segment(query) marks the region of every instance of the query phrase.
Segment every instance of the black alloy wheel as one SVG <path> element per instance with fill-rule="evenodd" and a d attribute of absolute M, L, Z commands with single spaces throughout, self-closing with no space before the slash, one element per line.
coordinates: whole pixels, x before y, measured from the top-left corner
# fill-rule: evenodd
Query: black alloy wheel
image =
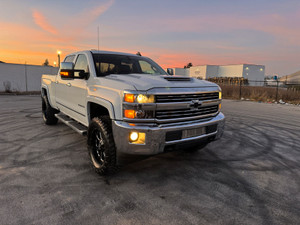
<path fill-rule="evenodd" d="M 96 173 L 101 174 L 99 175 L 104 175 L 116 172 L 117 168 L 116 161 L 116 149 L 113 137 L 110 118 L 107 116 L 102 116 L 98 118 L 98 117 L 93 118 L 89 126 L 88 131 L 88 138 L 87 142 L 88 150 L 89 155 L 91 164 Z"/>

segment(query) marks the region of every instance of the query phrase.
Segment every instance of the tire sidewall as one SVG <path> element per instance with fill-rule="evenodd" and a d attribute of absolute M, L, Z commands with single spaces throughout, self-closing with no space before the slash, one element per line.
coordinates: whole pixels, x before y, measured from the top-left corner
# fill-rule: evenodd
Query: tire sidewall
<path fill-rule="evenodd" d="M 42 114 L 44 122 L 48 125 L 52 125 L 56 124 L 58 120 L 55 116 L 56 112 L 57 113 L 59 112 L 50 106 L 48 99 L 46 95 L 43 96 L 42 97 Z"/>
<path fill-rule="evenodd" d="M 115 145 L 113 139 L 110 125 L 105 119 L 100 117 L 101 118 L 96 117 L 92 121 L 88 129 L 88 136 L 87 140 L 88 152 L 90 159 L 91 164 L 93 168 L 98 174 L 102 175 L 114 172 L 114 171 L 116 167 L 116 152 Z M 94 136 L 95 132 L 100 132 L 104 143 L 104 150 L 105 155 L 103 164 L 98 163 L 98 162 L 97 158 L 96 160 L 94 155 L 95 151 L 94 140 L 93 134 Z"/>

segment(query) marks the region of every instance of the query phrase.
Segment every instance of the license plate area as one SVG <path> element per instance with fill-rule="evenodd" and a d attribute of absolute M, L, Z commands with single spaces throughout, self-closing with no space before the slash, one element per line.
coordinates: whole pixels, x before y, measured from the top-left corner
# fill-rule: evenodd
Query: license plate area
<path fill-rule="evenodd" d="M 202 135 L 206 133 L 206 131 L 205 127 L 198 127 L 200 128 L 196 128 L 184 130 L 182 132 L 182 139 L 193 137 L 201 136 Z"/>

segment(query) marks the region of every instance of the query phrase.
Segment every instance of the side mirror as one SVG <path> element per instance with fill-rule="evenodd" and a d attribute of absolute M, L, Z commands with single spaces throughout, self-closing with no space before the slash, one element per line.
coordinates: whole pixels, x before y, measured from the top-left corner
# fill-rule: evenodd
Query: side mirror
<path fill-rule="evenodd" d="M 62 79 L 74 79 L 74 64 L 71 62 L 62 62 L 60 65 L 60 75 Z"/>
<path fill-rule="evenodd" d="M 172 68 L 168 68 L 167 71 L 168 74 L 170 75 L 174 75 L 174 70 Z"/>
<path fill-rule="evenodd" d="M 66 79 L 76 79 L 74 78 L 81 79 L 88 79 L 89 77 L 89 73 L 88 73 L 83 70 L 75 70 L 74 68 L 74 64 L 71 62 L 63 62 L 61 63 L 60 72 L 61 78 Z M 74 73 L 77 72 L 79 73 L 78 76 L 75 77 Z"/>

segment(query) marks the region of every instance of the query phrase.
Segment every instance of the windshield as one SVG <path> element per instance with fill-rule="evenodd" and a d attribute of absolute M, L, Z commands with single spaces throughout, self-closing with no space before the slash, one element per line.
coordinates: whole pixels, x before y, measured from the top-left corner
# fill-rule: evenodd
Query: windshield
<path fill-rule="evenodd" d="M 160 66 L 150 59 L 145 57 L 137 56 L 120 55 L 114 54 L 93 54 L 93 57 L 97 74 L 97 76 L 104 76 L 112 74 L 147 74 L 168 75 Z"/>

